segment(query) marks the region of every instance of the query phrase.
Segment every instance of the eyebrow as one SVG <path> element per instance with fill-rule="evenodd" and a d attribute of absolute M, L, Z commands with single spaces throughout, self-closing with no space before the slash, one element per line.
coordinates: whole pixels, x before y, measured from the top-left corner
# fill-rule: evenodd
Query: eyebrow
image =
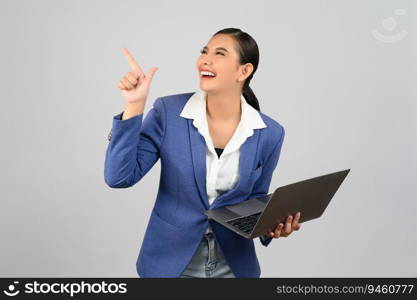
<path fill-rule="evenodd" d="M 227 52 L 228 52 L 228 50 L 222 47 L 218 47 L 214 49 L 223 50 Z M 208 49 L 208 47 L 206 46 L 204 46 L 203 49 Z"/>

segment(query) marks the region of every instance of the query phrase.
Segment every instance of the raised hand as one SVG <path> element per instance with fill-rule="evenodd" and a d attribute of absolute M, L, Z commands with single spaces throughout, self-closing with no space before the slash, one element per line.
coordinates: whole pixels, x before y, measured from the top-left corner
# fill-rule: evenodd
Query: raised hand
<path fill-rule="evenodd" d="M 123 53 L 127 60 L 132 70 L 125 75 L 119 82 L 118 88 L 121 92 L 127 103 L 127 104 L 144 102 L 148 96 L 151 82 L 153 76 L 158 69 L 157 67 L 151 68 L 149 72 L 145 75 L 139 65 L 135 59 L 128 50 L 127 48 L 123 48 Z"/>

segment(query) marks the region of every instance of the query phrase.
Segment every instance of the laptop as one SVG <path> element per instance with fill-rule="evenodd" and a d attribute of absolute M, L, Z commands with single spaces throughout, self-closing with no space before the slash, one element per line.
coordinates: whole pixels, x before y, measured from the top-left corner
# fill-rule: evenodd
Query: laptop
<path fill-rule="evenodd" d="M 274 230 L 279 223 L 284 223 L 289 215 L 295 215 L 297 211 L 301 211 L 300 223 L 319 218 L 323 213 L 331 200 L 351 169 L 347 169 L 319 176 L 279 187 L 274 192 L 261 197 L 246 200 L 240 203 L 232 205 L 228 205 L 218 208 L 205 211 L 205 213 L 208 217 L 249 240 L 260 236 L 263 240 L 269 237 L 267 233 Z"/>

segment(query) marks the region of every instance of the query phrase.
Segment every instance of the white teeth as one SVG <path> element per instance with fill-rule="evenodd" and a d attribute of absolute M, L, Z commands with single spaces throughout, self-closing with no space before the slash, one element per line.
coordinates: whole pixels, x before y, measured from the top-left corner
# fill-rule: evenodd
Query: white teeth
<path fill-rule="evenodd" d="M 214 78 L 215 74 L 214 73 L 206 71 L 201 71 L 200 74 L 202 75 L 206 75 L 213 76 Z"/>

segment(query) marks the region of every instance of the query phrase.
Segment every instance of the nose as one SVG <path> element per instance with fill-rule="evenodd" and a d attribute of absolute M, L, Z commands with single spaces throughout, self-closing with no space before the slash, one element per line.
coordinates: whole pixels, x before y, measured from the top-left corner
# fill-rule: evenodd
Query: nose
<path fill-rule="evenodd" d="M 210 65 L 211 63 L 209 60 L 205 59 L 203 59 L 203 65 Z"/>

